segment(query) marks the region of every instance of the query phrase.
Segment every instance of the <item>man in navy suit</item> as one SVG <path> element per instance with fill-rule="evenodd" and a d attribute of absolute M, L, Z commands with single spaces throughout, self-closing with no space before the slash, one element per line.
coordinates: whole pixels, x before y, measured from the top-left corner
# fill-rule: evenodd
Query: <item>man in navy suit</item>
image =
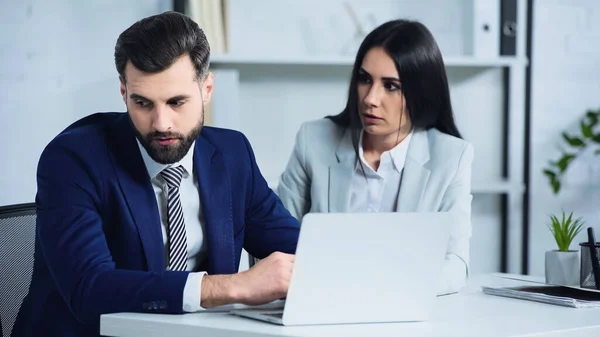
<path fill-rule="evenodd" d="M 230 303 L 263 304 L 286 296 L 299 232 L 299 223 L 283 206 L 261 175 L 248 140 L 239 132 L 203 126 L 203 108 L 210 100 L 214 77 L 208 71 L 210 49 L 205 36 L 197 24 L 185 16 L 174 12 L 168 12 L 138 21 L 119 36 L 115 50 L 115 60 L 127 113 L 96 113 L 77 121 L 52 140 L 42 153 L 38 166 L 37 225 L 34 272 L 29 294 L 24 301 L 15 324 L 13 336 L 98 336 L 100 316 L 105 313 L 134 312 L 179 314 Z M 238 273 L 242 247 L 262 260 L 249 270 Z"/>

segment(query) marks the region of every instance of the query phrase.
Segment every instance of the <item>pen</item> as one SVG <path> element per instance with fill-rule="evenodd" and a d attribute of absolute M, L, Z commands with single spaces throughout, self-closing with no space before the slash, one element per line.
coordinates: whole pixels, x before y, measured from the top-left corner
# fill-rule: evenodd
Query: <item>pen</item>
<path fill-rule="evenodd" d="M 593 272 L 595 281 L 595 286 L 597 290 L 600 290 L 600 267 L 598 257 L 596 251 L 596 243 L 595 239 L 594 230 L 592 227 L 588 227 L 588 242 L 590 246 L 590 251 L 591 255 Z"/>

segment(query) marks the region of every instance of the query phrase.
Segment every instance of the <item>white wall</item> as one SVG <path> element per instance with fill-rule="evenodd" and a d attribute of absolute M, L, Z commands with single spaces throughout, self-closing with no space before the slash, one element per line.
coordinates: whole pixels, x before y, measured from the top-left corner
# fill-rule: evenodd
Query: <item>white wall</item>
<path fill-rule="evenodd" d="M 68 0 L 1 0 L 0 6 L 0 124 L 2 128 L 2 144 L 0 148 L 0 205 L 30 202 L 34 201 L 36 189 L 36 168 L 38 159 L 45 145 L 61 130 L 76 119 L 98 111 L 125 111 L 119 95 L 118 79 L 113 60 L 114 45 L 120 32 L 140 18 L 167 10 L 171 5 L 171 0 L 88 0 L 84 1 Z"/>
<path fill-rule="evenodd" d="M 544 251 L 557 248 L 547 228 L 548 215 L 563 210 L 584 217 L 588 225 L 595 227 L 597 240 L 600 232 L 600 156 L 589 156 L 574 163 L 564 182 L 564 188 L 558 196 L 554 196 L 542 171 L 548 161 L 557 159 L 561 148 L 560 133 L 565 130 L 578 132 L 578 122 L 587 109 L 600 109 L 600 64 L 597 59 L 600 52 L 600 2 L 596 0 L 535 0 L 534 5 L 533 31 L 532 104 L 532 145 L 531 160 L 532 178 L 531 188 L 532 196 L 530 222 L 531 231 L 530 244 L 530 273 L 538 275 L 544 275 Z M 570 248 L 579 250 L 578 243 L 587 239 L 585 229 Z"/>

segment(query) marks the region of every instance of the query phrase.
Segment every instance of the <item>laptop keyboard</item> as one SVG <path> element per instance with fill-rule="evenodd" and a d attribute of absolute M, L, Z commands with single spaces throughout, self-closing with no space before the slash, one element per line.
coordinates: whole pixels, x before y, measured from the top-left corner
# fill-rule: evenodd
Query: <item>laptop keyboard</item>
<path fill-rule="evenodd" d="M 283 313 L 264 313 L 262 314 L 268 316 L 272 317 L 281 318 L 283 317 Z"/>

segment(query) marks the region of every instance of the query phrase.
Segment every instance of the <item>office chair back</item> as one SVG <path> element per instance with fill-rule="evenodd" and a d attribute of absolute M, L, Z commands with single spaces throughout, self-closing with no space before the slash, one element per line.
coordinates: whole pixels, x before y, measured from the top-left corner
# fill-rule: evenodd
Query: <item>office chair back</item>
<path fill-rule="evenodd" d="M 22 204 L 0 207 L 0 324 L 0 336 L 10 337 L 11 332 L 23 299 L 28 293 L 33 269 L 35 238 L 36 216 L 35 203 Z"/>

